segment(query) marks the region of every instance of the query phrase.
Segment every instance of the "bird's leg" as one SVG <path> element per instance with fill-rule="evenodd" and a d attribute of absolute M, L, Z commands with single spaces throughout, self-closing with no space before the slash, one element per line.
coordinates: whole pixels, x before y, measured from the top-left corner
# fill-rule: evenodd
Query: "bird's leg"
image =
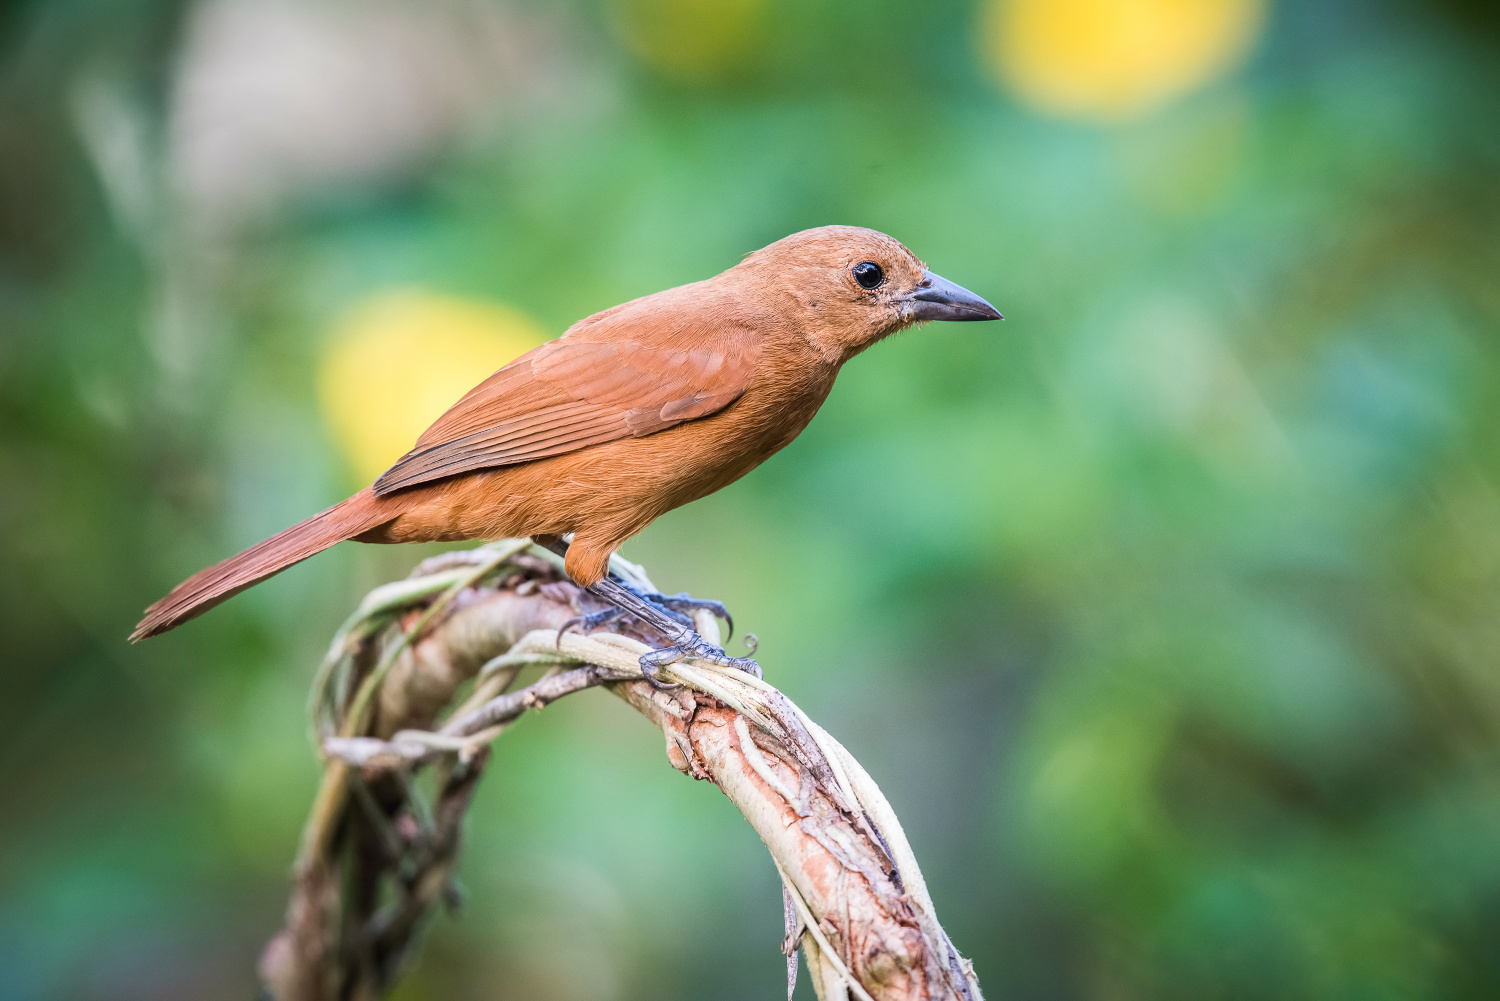
<path fill-rule="evenodd" d="M 613 607 L 602 612 L 576 618 L 565 624 L 559 635 L 572 628 L 589 629 L 612 620 L 622 613 L 629 614 L 664 635 L 671 645 L 643 655 L 639 664 L 647 681 L 657 688 L 677 687 L 663 684 L 657 677 L 661 666 L 689 657 L 761 676 L 761 669 L 752 657 L 737 658 L 727 655 L 723 648 L 707 642 L 692 627 L 692 620 L 683 612 L 705 608 L 732 625 L 728 612 L 720 602 L 696 600 L 685 594 L 670 596 L 645 592 L 612 575 L 607 575 L 586 590 Z M 566 557 L 569 545 L 556 537 L 536 537 L 534 541 L 560 556 Z"/>
<path fill-rule="evenodd" d="M 655 687 L 666 687 L 655 678 L 661 666 L 689 657 L 745 671 L 760 678 L 761 670 L 754 658 L 739 658 L 728 656 L 721 647 L 709 643 L 691 628 L 680 623 L 674 614 L 658 606 L 611 576 L 607 576 L 586 589 L 648 624 L 666 637 L 672 645 L 643 655 L 640 659 L 640 666 L 647 680 Z"/>
<path fill-rule="evenodd" d="M 707 610 L 717 618 L 726 622 L 731 638 L 733 634 L 733 619 L 725 606 L 720 602 L 714 600 L 696 599 L 686 593 L 670 595 L 646 591 L 617 575 L 609 575 L 638 596 L 655 606 L 662 609 L 684 625 L 692 628 L 694 624 L 690 613 L 699 610 Z"/>
<path fill-rule="evenodd" d="M 732 639 L 734 632 L 733 618 L 723 603 L 714 600 L 696 599 L 685 592 L 670 596 L 657 593 L 638 593 L 644 598 L 655 604 L 676 612 L 690 612 L 698 610 L 707 610 L 717 618 L 725 622 L 728 630 L 726 639 Z"/>

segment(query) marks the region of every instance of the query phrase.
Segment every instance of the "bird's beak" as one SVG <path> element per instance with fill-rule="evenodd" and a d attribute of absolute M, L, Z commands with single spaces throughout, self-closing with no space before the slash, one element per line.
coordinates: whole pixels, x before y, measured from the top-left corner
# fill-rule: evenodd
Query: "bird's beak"
<path fill-rule="evenodd" d="M 945 320 L 952 321 L 975 321 L 1004 319 L 999 311 L 981 297 L 925 269 L 923 279 L 915 290 L 905 298 L 905 311 L 908 318 L 915 321 Z"/>

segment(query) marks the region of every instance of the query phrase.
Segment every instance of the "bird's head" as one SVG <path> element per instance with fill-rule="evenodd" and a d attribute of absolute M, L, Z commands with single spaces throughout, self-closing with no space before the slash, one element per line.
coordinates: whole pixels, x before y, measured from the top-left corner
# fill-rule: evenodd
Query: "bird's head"
<path fill-rule="evenodd" d="M 1001 314 L 981 297 L 932 273 L 901 242 L 875 230 L 849 226 L 826 226 L 795 233 L 750 255 L 740 267 L 759 273 L 770 287 L 799 304 L 808 337 L 826 351 L 850 357 L 887 335 L 908 326 L 930 320 L 1003 320 Z"/>

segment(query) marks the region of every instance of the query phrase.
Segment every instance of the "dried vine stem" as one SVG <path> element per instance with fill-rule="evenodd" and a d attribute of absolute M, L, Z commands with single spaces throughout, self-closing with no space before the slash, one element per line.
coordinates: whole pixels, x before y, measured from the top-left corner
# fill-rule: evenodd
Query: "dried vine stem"
<path fill-rule="evenodd" d="M 875 784 L 849 753 L 772 686 L 751 676 L 694 661 L 671 665 L 666 674 L 684 687 L 662 692 L 643 681 L 635 660 L 646 648 L 629 623 L 587 636 L 556 631 L 593 600 L 567 580 L 549 554 L 535 555 L 521 539 L 427 560 L 409 578 L 373 591 L 337 635 L 314 691 L 314 719 L 325 758 L 324 778 L 305 829 L 285 926 L 264 950 L 260 973 L 277 1001 L 375 999 L 395 983 L 422 920 L 441 901 L 449 902 L 463 816 L 488 760 L 488 745 L 524 712 L 586 688 L 606 686 L 663 731 L 668 759 L 679 771 L 718 785 L 767 844 L 784 885 L 789 996 L 796 979 L 796 948 L 800 945 L 820 999 L 981 999 L 977 980 L 944 933 L 899 822 Z M 540 679 L 511 692 L 522 669 L 542 666 Z M 651 587 L 640 568 L 618 560 L 615 571 Z M 432 772 L 433 802 L 420 792 L 417 775 Z M 715 640 L 718 625 L 704 613 L 698 631 Z M 460 705 L 452 705 L 470 680 L 474 686 Z"/>

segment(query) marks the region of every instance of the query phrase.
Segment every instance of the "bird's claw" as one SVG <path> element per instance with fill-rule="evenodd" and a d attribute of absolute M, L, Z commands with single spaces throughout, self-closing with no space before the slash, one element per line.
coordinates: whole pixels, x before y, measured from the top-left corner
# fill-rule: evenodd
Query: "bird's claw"
<path fill-rule="evenodd" d="M 611 606 L 600 611 L 584 615 L 576 616 L 568 620 L 557 630 L 557 644 L 559 648 L 564 635 L 571 631 L 577 630 L 581 634 L 586 634 L 627 614 L 622 610 L 616 607 Z"/>
<path fill-rule="evenodd" d="M 680 684 L 661 681 L 659 677 L 661 667 L 679 660 L 683 655 L 681 649 L 675 645 L 650 651 L 639 658 L 639 664 L 645 679 L 657 691 L 667 691 L 682 688 Z"/>

